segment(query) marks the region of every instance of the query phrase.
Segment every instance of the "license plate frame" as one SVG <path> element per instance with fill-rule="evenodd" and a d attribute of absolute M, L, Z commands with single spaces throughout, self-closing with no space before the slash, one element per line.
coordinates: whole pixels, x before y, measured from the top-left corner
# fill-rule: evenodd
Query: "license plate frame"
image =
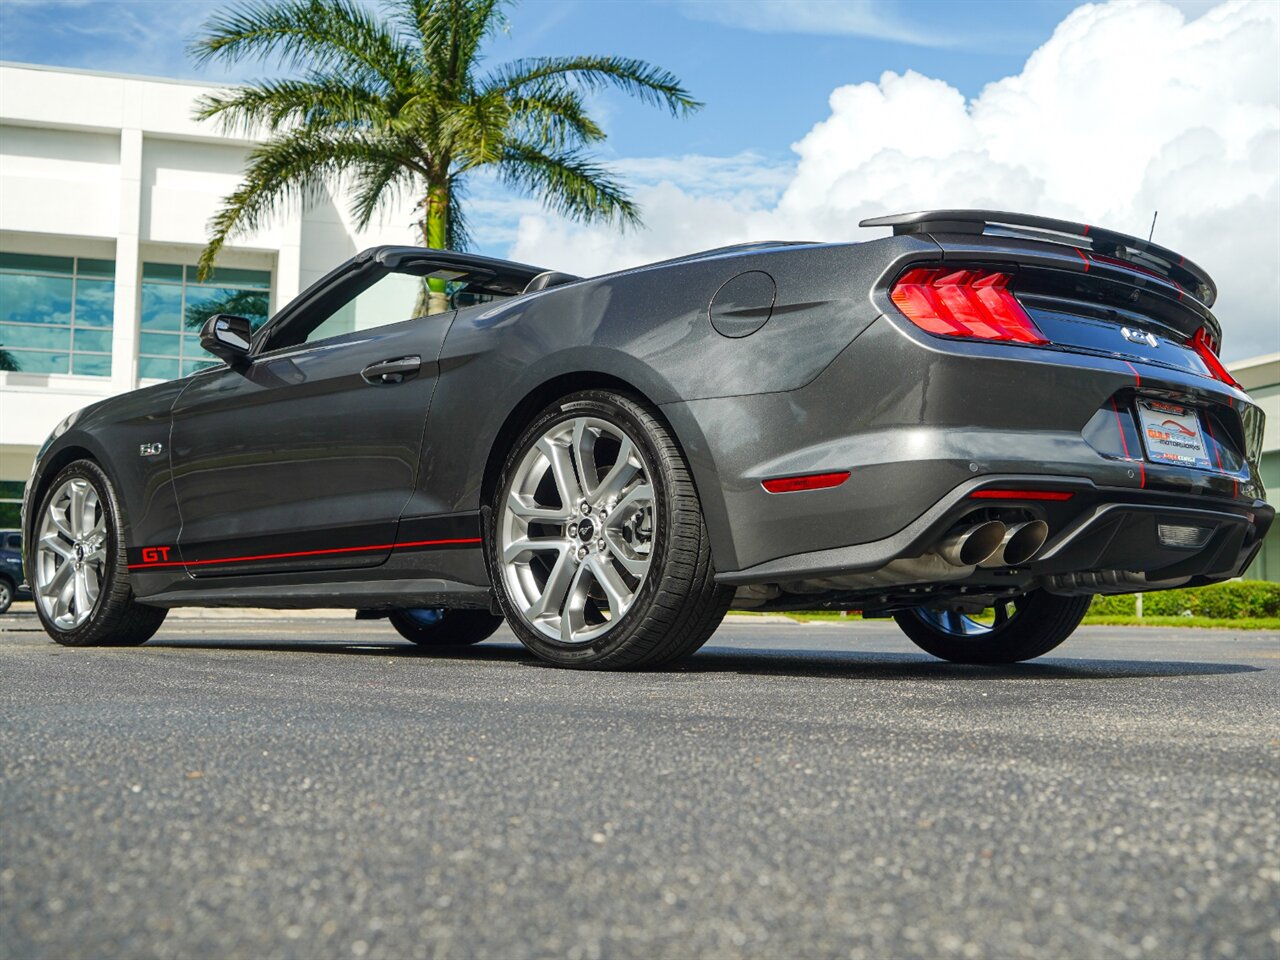
<path fill-rule="evenodd" d="M 1139 398 L 1136 403 L 1144 451 L 1148 460 L 1153 463 L 1205 469 L 1212 469 L 1203 424 L 1197 409 L 1186 405 Z"/>

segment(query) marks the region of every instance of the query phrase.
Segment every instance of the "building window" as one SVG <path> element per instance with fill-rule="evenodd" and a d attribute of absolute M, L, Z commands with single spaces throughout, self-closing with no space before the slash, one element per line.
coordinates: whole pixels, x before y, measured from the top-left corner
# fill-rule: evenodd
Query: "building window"
<path fill-rule="evenodd" d="M 214 314 L 223 313 L 244 317 L 250 320 L 254 330 L 268 319 L 271 272 L 240 269 L 216 269 L 205 282 L 199 284 L 195 266 L 144 262 L 142 271 L 139 376 L 145 379 L 172 379 L 220 362 L 199 346 L 199 332 L 205 321 Z"/>
<path fill-rule="evenodd" d="M 111 352 L 115 264 L 112 260 L 5 253 L 0 253 L 0 369 L 42 374 L 70 374 L 105 377 L 111 374 Z"/>

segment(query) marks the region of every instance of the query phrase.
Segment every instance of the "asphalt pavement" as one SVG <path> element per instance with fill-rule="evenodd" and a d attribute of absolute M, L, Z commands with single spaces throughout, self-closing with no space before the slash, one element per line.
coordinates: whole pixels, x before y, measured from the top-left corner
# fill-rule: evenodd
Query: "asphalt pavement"
<path fill-rule="evenodd" d="M 39 632 L 28 603 L 0 622 L 0 958 L 153 957 L 570 957 L 1276 957 L 1280 952 L 1280 634 L 1226 631 L 1084 628 L 1049 658 L 1012 668 L 955 667 L 927 658 L 885 621 L 813 625 L 733 619 L 685 667 L 664 673 L 596 674 L 543 668 L 505 633 L 463 654 L 436 656 L 402 642 L 387 624 L 330 616 L 173 615 L 154 641 L 139 649 L 60 649 Z"/>

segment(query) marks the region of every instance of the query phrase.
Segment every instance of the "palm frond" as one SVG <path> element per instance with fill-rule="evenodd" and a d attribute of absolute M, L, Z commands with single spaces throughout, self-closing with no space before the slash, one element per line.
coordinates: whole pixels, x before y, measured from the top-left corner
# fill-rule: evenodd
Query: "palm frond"
<path fill-rule="evenodd" d="M 380 211 L 399 203 L 404 193 L 413 187 L 417 178 L 414 173 L 400 158 L 390 155 L 371 160 L 366 164 L 355 165 L 350 174 L 353 190 L 350 207 L 350 213 L 358 230 L 364 231 Z"/>
<path fill-rule="evenodd" d="M 509 0 L 389 0 L 388 5 L 402 31 L 413 36 L 420 48 L 422 59 L 428 73 L 444 92 L 459 96 L 470 87 L 471 72 L 479 59 L 479 49 L 484 40 L 506 24 L 502 9 Z"/>
<path fill-rule="evenodd" d="M 248 59 L 263 61 L 274 59 L 289 68 L 333 69 L 364 79 L 377 76 L 393 86 L 412 75 L 413 57 L 401 38 L 367 8 L 354 0 L 247 0 L 213 14 L 204 24 L 200 35 L 189 45 L 188 53 L 199 66 L 214 61 L 232 64 Z"/>
<path fill-rule="evenodd" d="M 440 117 L 438 128 L 438 143 L 447 144 L 450 157 L 458 161 L 461 170 L 496 162 L 501 158 L 512 113 L 510 106 L 501 96 L 491 95 L 458 103 Z"/>
<path fill-rule="evenodd" d="M 674 74 L 641 60 L 629 58 L 592 56 L 526 58 L 499 67 L 480 87 L 483 92 L 496 91 L 515 94 L 534 84 L 559 79 L 576 84 L 587 90 L 598 90 L 612 86 L 650 105 L 664 106 L 674 115 L 687 115 L 704 105 L 692 97 Z"/>
<path fill-rule="evenodd" d="M 508 186 L 538 195 L 550 211 L 583 223 L 612 222 L 622 225 L 638 226 L 642 223 L 638 209 L 618 181 L 611 176 L 606 168 L 578 151 L 544 152 L 538 145 L 514 140 L 508 143 L 504 157 L 498 168 L 499 176 Z"/>
<path fill-rule="evenodd" d="M 276 135 L 251 150 L 243 181 L 223 202 L 209 224 L 210 238 L 199 259 L 200 278 L 207 275 L 223 245 L 231 235 L 255 231 L 290 204 L 310 206 L 323 199 L 344 173 L 369 167 L 396 157 L 395 145 L 387 145 L 356 132 L 299 130 Z"/>
<path fill-rule="evenodd" d="M 581 96 L 577 91 L 561 88 L 556 85 L 536 86 L 510 95 L 507 99 L 511 117 L 510 131 L 513 136 L 541 144 L 552 150 L 576 149 L 605 139 L 605 133 L 587 112 Z"/>
<path fill-rule="evenodd" d="M 382 127 L 391 121 L 391 106 L 383 95 L 338 74 L 313 73 L 305 79 L 263 80 L 254 85 L 202 95 L 196 102 L 196 117 L 201 120 L 217 118 L 223 130 L 229 133 L 251 134 L 260 127 L 274 131 L 287 124 L 299 123 L 313 128 L 332 127 Z"/>

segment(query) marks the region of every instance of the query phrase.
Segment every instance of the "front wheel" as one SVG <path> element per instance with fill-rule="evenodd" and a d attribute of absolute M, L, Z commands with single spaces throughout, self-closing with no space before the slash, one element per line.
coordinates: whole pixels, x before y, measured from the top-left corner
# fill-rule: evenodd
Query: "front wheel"
<path fill-rule="evenodd" d="M 560 666 L 599 669 L 656 666 L 691 655 L 711 636 L 725 614 L 734 592 L 715 583 L 708 533 L 692 476 L 677 443 L 651 407 L 613 391 L 591 390 L 572 395 L 544 410 L 522 433 L 507 459 L 486 518 L 485 543 L 490 574 L 509 624 L 523 644 L 539 657 Z"/>
<path fill-rule="evenodd" d="M 1080 624 L 1090 605 L 1091 597 L 1063 597 L 1036 590 L 1019 597 L 1000 600 L 981 614 L 975 615 L 956 608 L 919 608 L 894 614 L 894 619 L 906 635 L 919 647 L 932 655 L 951 662 L 973 664 L 1004 664 L 1025 661 L 1041 656 L 1061 644 Z"/>
<path fill-rule="evenodd" d="M 422 646 L 443 649 L 464 647 L 476 644 L 490 637 L 503 623 L 503 618 L 481 610 L 455 610 L 424 608 L 392 611 L 388 617 L 391 624 L 405 639 Z"/>
<path fill-rule="evenodd" d="M 30 578 L 39 618 L 48 635 L 60 644 L 71 646 L 122 646 L 143 644 L 157 631 L 168 610 L 137 603 L 128 576 L 121 504 L 107 475 L 93 461 L 81 460 L 70 464 L 55 477 L 40 500 L 34 523 L 34 569 Z"/>
<path fill-rule="evenodd" d="M 14 592 L 12 585 L 6 579 L 0 579 L 0 614 L 7 612 L 13 602 Z"/>

